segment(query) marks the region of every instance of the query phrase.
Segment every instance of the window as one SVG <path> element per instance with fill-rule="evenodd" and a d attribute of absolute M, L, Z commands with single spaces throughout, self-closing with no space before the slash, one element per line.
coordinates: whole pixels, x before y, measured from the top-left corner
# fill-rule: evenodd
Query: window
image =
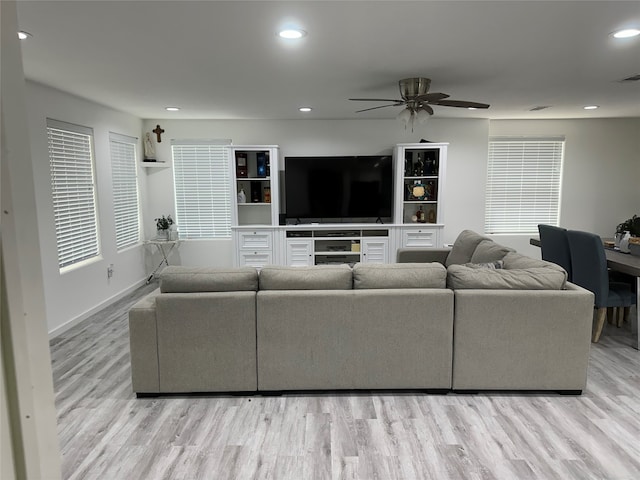
<path fill-rule="evenodd" d="M 59 266 L 61 270 L 82 261 L 99 255 L 99 246 L 96 207 L 93 150 L 93 131 L 89 128 L 49 119 L 47 123 L 48 145 L 53 197 L 53 204 L 57 243 Z"/>
<path fill-rule="evenodd" d="M 116 242 L 118 251 L 138 243 L 140 238 L 139 217 L 139 201 L 137 175 L 136 152 L 137 139 L 132 137 L 110 133 L 110 146 L 114 207 Z"/>
<path fill-rule="evenodd" d="M 490 138 L 489 151 L 485 222 L 485 232 L 491 234 L 527 234 L 538 233 L 537 225 L 541 223 L 558 226 L 561 181 L 564 146 L 564 138 L 535 138 L 519 137 L 517 138 Z"/>
<path fill-rule="evenodd" d="M 231 141 L 174 141 L 172 145 L 176 206 L 176 222 L 179 228 L 180 238 L 229 238 L 231 234 L 231 197 L 229 156 L 227 146 Z"/>

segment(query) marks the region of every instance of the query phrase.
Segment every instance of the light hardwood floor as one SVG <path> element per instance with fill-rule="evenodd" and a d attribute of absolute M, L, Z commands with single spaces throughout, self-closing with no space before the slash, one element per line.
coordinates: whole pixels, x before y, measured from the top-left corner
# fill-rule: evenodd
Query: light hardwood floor
<path fill-rule="evenodd" d="M 155 287 L 152 283 L 51 341 L 51 347 L 64 479 L 136 480 L 149 479 L 273 479 L 280 480 L 335 479 L 450 479 L 635 480 L 640 478 L 640 352 L 630 347 L 631 337 L 627 326 L 620 329 L 607 325 L 600 342 L 592 347 L 587 391 L 580 397 L 540 394 L 427 395 L 419 393 L 345 393 L 284 395 L 280 397 L 179 396 L 139 399 L 131 392 L 127 310 L 138 298 Z"/>

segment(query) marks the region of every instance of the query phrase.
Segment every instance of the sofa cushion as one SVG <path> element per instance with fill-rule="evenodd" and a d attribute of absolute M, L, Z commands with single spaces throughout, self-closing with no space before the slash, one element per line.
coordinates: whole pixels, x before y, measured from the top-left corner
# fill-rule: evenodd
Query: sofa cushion
<path fill-rule="evenodd" d="M 230 268 L 167 266 L 160 275 L 160 289 L 162 293 L 218 292 L 233 291 L 258 291 L 258 274 L 256 269 L 252 267 Z"/>
<path fill-rule="evenodd" d="M 564 270 L 558 265 L 547 261 L 534 258 L 515 252 L 510 252 L 503 259 L 505 269 L 515 269 L 530 268 L 545 267 L 560 270 Z"/>
<path fill-rule="evenodd" d="M 463 265 L 472 268 L 479 268 L 498 269 L 502 269 L 504 268 L 504 264 L 503 260 L 498 260 L 493 262 L 479 263 L 468 263 Z"/>
<path fill-rule="evenodd" d="M 319 265 L 307 267 L 278 266 L 272 265 L 263 267 L 260 272 L 259 277 L 259 286 L 260 290 L 348 290 L 352 289 L 352 271 L 350 265 L 345 264 L 341 265 Z"/>
<path fill-rule="evenodd" d="M 463 230 L 458 236 L 454 243 L 445 263 L 447 267 L 454 264 L 462 264 L 469 263 L 476 248 L 481 241 L 488 239 L 470 230 Z"/>
<path fill-rule="evenodd" d="M 415 288 L 446 288 L 446 269 L 442 264 L 434 262 L 432 263 L 410 263 L 388 264 L 368 264 L 356 263 L 353 268 L 353 289 L 392 289 Z"/>
<path fill-rule="evenodd" d="M 495 262 L 502 259 L 510 252 L 514 250 L 501 245 L 493 241 L 494 240 L 482 240 L 477 246 L 470 259 L 470 263 L 477 263 L 475 264 Z"/>
<path fill-rule="evenodd" d="M 447 268 L 447 288 L 458 289 L 494 289 L 517 290 L 560 290 L 565 287 L 567 275 L 565 271 L 544 267 L 539 267 L 516 269 L 497 269 L 475 268 L 464 265 L 453 265 Z"/>

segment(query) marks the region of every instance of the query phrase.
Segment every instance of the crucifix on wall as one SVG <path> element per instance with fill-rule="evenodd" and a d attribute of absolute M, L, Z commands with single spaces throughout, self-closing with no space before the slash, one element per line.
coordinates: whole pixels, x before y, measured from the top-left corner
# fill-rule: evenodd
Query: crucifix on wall
<path fill-rule="evenodd" d="M 157 142 L 160 143 L 161 143 L 161 134 L 165 132 L 165 130 L 163 129 L 161 129 L 160 125 L 157 125 L 155 129 L 151 131 L 157 135 Z"/>

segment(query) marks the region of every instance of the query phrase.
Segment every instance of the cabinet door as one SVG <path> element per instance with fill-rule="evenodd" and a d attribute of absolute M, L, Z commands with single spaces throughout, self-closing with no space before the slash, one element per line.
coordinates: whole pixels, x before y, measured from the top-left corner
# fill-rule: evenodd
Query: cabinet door
<path fill-rule="evenodd" d="M 286 261 L 288 266 L 309 266 L 313 264 L 313 240 L 297 240 L 287 240 L 286 247 Z"/>
<path fill-rule="evenodd" d="M 269 264 L 273 264 L 273 257 L 271 251 L 240 251 L 239 254 L 239 266 L 249 266 L 257 268 L 261 268 Z"/>
<path fill-rule="evenodd" d="M 388 239 L 376 239 L 368 238 L 362 240 L 362 263 L 388 263 L 388 256 L 389 246 Z"/>
<path fill-rule="evenodd" d="M 402 228 L 402 247 L 429 247 L 434 248 L 438 246 L 438 230 L 434 228 L 423 228 Z"/>

